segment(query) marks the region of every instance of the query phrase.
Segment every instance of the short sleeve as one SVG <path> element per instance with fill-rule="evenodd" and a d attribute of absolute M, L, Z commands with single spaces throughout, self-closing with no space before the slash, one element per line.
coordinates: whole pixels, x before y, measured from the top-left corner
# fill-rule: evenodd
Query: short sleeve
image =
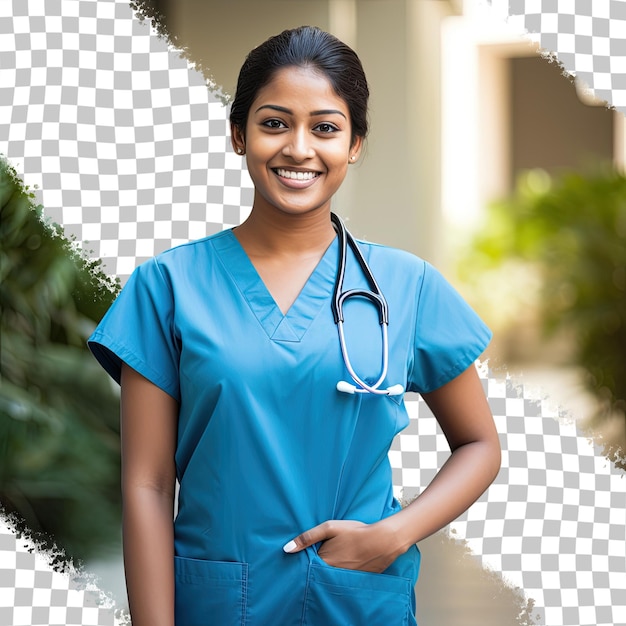
<path fill-rule="evenodd" d="M 460 295 L 434 267 L 426 263 L 417 305 L 415 329 L 413 362 L 409 372 L 408 390 L 423 393 L 430 392 L 442 386 L 466 370 L 482 353 L 490 341 L 492 333 Z"/>
<path fill-rule="evenodd" d="M 179 378 L 178 374 L 179 352 L 174 332 L 174 305 L 171 288 L 164 277 L 155 258 L 137 267 L 118 296 L 88 340 L 90 350 L 101 365 L 116 382 L 120 382 L 122 361 L 127 364 L 174 398 L 179 400 Z"/>

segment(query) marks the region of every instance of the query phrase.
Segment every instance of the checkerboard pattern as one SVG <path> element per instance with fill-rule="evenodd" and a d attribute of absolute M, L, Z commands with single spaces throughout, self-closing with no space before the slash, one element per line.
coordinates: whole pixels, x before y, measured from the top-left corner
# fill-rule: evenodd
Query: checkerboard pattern
<path fill-rule="evenodd" d="M 610 104 L 621 112 L 626 113 L 626 0 L 488 0 L 494 11 L 522 32 L 526 31 L 530 39 L 539 44 L 545 54 L 557 58 L 567 73 L 575 75 L 595 97 Z"/>
<path fill-rule="evenodd" d="M 224 96 L 210 84 L 144 22 L 134 16 L 128 3 L 110 0 L 3 0 L 0 7 L 0 119 L 10 122 L 0 124 L 0 152 L 5 154 L 31 187 L 39 187 L 38 199 L 45 207 L 47 217 L 64 226 L 67 236 L 75 236 L 85 249 L 103 260 L 106 270 L 125 280 L 138 263 L 169 247 L 240 223 L 247 215 L 252 202 L 252 186 L 241 157 L 234 153 L 230 145 Z"/>
<path fill-rule="evenodd" d="M 605 459 L 598 448 L 578 431 L 575 425 L 546 399 L 539 399 L 508 379 L 502 380 L 483 368 L 481 375 L 500 437 L 503 453 L 501 470 L 493 485 L 468 511 L 451 525 L 454 536 L 465 538 L 474 555 L 479 555 L 484 565 L 503 574 L 503 578 L 535 601 L 533 616 L 539 615 L 538 624 L 582 626 L 626 624 L 626 492 L 623 473 Z M 446 441 L 434 417 L 424 402 L 420 399 L 408 403 L 411 420 L 409 427 L 395 440 L 390 453 L 397 496 L 409 501 L 422 490 L 449 456 Z"/>
<path fill-rule="evenodd" d="M 31 626 L 37 624 L 53 626 L 79 625 L 84 626 L 122 626 L 127 620 L 116 617 L 116 612 L 111 600 L 99 591 L 87 576 L 76 571 L 65 573 L 54 570 L 51 566 L 49 556 L 42 552 L 35 550 L 29 541 L 17 538 L 10 525 L 0 520 L 0 626 Z"/>
<path fill-rule="evenodd" d="M 124 280 L 138 263 L 171 246 L 242 222 L 252 202 L 252 186 L 243 162 L 230 148 L 224 96 L 201 76 L 122 0 L 1 0 L 0 5 L 0 150 L 37 192 L 48 218 L 63 225 L 67 234 L 104 261 L 106 270 Z M 550 626 L 626 625 L 626 493 L 623 476 L 589 442 L 543 400 L 536 400 L 507 380 L 502 381 L 483 369 L 481 374 L 503 444 L 503 467 L 493 487 L 451 527 L 485 563 L 535 600 L 541 622 Z M 492 11 L 523 26 L 542 47 L 554 51 L 567 70 L 576 72 L 600 96 L 619 108 L 626 108 L 625 0 L 587 0 L 491 0 Z M 8 524 L 0 524 L 0 624 L 118 624 L 123 619 L 92 583 L 88 589 L 76 582 L 82 574 L 68 575 L 55 571 L 44 554 L 18 540 Z M 446 441 L 423 401 L 413 398 L 408 403 L 412 424 L 396 439 L 390 454 L 397 494 L 408 500 L 426 486 L 448 455 Z"/>

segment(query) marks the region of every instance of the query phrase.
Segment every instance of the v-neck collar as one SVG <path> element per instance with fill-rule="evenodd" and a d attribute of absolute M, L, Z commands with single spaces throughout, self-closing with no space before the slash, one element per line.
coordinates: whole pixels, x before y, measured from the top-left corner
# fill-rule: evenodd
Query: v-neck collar
<path fill-rule="evenodd" d="M 302 338 L 323 306 L 328 306 L 334 285 L 338 254 L 338 239 L 334 238 L 287 312 L 283 314 L 245 251 L 230 228 L 213 239 L 213 243 L 227 272 L 242 294 L 250 308 L 270 339 L 280 342 L 299 342 Z"/>

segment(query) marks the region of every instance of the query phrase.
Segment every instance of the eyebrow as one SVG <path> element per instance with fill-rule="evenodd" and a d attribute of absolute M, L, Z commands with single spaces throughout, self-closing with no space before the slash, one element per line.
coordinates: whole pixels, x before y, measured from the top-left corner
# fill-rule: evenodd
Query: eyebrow
<path fill-rule="evenodd" d="M 334 114 L 338 114 L 347 119 L 346 115 L 342 111 L 333 109 L 323 109 L 321 110 L 311 111 L 309 116 L 329 115 Z M 263 109 L 269 109 L 285 113 L 293 116 L 293 111 L 287 108 L 276 105 L 268 104 L 262 106 L 258 108 L 255 112 L 256 113 Z"/>

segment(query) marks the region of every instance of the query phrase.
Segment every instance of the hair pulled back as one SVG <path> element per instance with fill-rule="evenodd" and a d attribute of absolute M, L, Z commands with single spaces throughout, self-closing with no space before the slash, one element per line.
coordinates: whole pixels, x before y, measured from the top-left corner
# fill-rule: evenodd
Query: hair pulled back
<path fill-rule="evenodd" d="M 348 46 L 332 35 L 316 27 L 302 26 L 281 33 L 268 39 L 249 53 L 240 70 L 235 94 L 230 113 L 230 122 L 244 134 L 250 108 L 259 91 L 270 82 L 277 71 L 286 67 L 309 67 L 320 73 L 329 81 L 337 95 L 346 102 L 350 115 L 352 135 L 352 142 L 358 137 L 365 138 L 368 132 L 367 109 L 369 91 L 362 65 L 356 53 Z"/>

